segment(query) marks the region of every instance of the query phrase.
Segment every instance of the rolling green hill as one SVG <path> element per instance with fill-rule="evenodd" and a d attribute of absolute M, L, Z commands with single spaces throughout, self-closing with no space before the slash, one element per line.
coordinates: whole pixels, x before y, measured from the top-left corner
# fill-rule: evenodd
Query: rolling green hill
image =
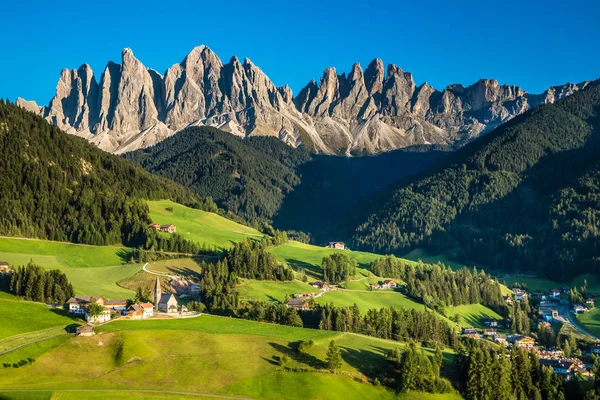
<path fill-rule="evenodd" d="M 452 251 L 455 257 L 488 266 L 492 269 L 520 272 L 530 271 L 547 278 L 567 281 L 584 272 L 597 273 L 600 261 L 600 163 L 598 156 L 600 149 L 600 85 L 596 81 L 580 92 L 552 104 L 543 105 L 517 117 L 464 147 L 448 158 L 441 168 L 410 182 L 401 182 L 387 194 L 370 203 L 370 214 L 356 229 L 353 242 L 358 247 L 369 251 L 402 253 L 424 245 L 433 255 Z"/>
<path fill-rule="evenodd" d="M 332 395 L 327 398 L 398 398 L 394 393 L 365 382 L 378 377 L 385 378 L 388 363 L 383 352 L 403 344 L 390 341 L 349 334 L 281 326 L 220 317 L 202 316 L 185 320 L 117 321 L 99 328 L 100 334 L 93 337 L 80 337 L 69 340 L 39 358 L 30 366 L 17 369 L 0 369 L 0 392 L 11 389 L 60 391 L 64 389 L 145 390 L 192 392 L 202 394 L 228 395 L 270 399 L 282 398 L 299 399 L 322 398 L 325 389 Z M 343 364 L 338 374 L 310 372 L 282 372 L 278 365 L 279 358 L 285 355 L 291 358 L 288 367 L 322 368 L 328 343 L 333 338 L 342 350 Z M 305 356 L 294 350 L 294 342 L 310 339 L 316 341 Z M 455 395 L 435 396 L 422 395 L 423 399 L 454 399 Z M 452 363 L 452 353 L 445 353 L 445 363 Z M 245 367 L 240 369 L 240 359 Z M 122 349 L 115 354 L 115 348 Z M 426 349 L 431 356 L 432 350 Z"/>
<path fill-rule="evenodd" d="M 150 218 L 154 223 L 165 224 L 174 224 L 177 228 L 177 233 L 184 238 L 194 242 L 221 249 L 230 248 L 236 243 L 249 239 L 259 239 L 263 237 L 263 234 L 252 228 L 235 222 L 213 213 L 187 207 L 168 200 L 163 200 L 159 201 L 149 201 L 148 205 L 150 212 Z M 169 236 L 165 232 L 164 236 Z"/>
<path fill-rule="evenodd" d="M 142 268 L 142 264 L 126 264 L 131 255 L 131 250 L 123 247 L 83 245 L 42 240 L 11 238 L 0 238 L 0 261 L 8 261 L 12 266 L 26 265 L 30 260 L 46 269 L 58 269 L 64 272 L 73 286 L 77 295 L 101 295 L 108 298 L 130 298 L 135 293 L 116 284 L 121 280 L 128 278 L 136 274 Z"/>

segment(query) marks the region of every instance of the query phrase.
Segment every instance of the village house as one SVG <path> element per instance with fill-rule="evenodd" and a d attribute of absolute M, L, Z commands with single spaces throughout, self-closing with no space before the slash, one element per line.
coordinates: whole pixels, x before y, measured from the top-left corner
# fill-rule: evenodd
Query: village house
<path fill-rule="evenodd" d="M 498 334 L 494 336 L 494 343 L 498 344 L 506 347 L 508 344 L 506 337 L 506 334 Z"/>
<path fill-rule="evenodd" d="M 476 328 L 463 328 L 463 330 L 461 336 L 464 337 L 476 338 L 476 339 L 480 338 L 480 335 L 478 333 Z"/>
<path fill-rule="evenodd" d="M 311 286 L 319 289 L 322 291 L 327 291 L 329 290 L 329 286 L 327 282 L 315 281 L 317 282 L 314 282 L 310 283 Z"/>
<path fill-rule="evenodd" d="M 493 337 L 497 335 L 497 330 L 494 328 L 484 328 L 483 331 L 483 335 L 486 337 Z"/>
<path fill-rule="evenodd" d="M 160 225 L 159 230 L 162 232 L 171 233 L 175 233 L 176 231 L 176 226 L 171 224 L 166 224 L 168 225 Z"/>
<path fill-rule="evenodd" d="M 310 298 L 314 296 L 314 293 L 308 292 L 304 292 L 306 293 L 297 293 L 292 295 L 293 298 Z"/>
<path fill-rule="evenodd" d="M 85 314 L 86 312 L 87 306 L 93 303 L 103 306 L 105 301 L 103 297 L 99 296 L 74 296 L 67 301 L 68 312 L 76 314 Z"/>
<path fill-rule="evenodd" d="M 549 296 L 552 298 L 559 298 L 561 296 L 562 292 L 560 289 L 551 289 L 549 292 Z"/>
<path fill-rule="evenodd" d="M 178 304 L 177 300 L 173 294 L 169 293 L 162 293 L 160 281 L 158 275 L 155 282 L 154 297 L 154 307 L 157 311 L 167 313 L 178 313 Z"/>
<path fill-rule="evenodd" d="M 588 310 L 581 304 L 576 304 L 575 306 L 574 304 L 573 311 L 574 313 L 579 314 L 583 313 Z"/>
<path fill-rule="evenodd" d="M 87 313 L 86 309 L 85 316 L 85 320 L 89 323 L 93 324 L 97 324 L 104 323 L 110 321 L 111 317 L 111 309 L 107 307 L 105 307 L 101 313 L 97 316 L 93 316 Z"/>
<path fill-rule="evenodd" d="M 550 322 L 546 321 L 539 321 L 538 324 L 538 329 L 543 328 L 551 328 L 552 324 Z"/>
<path fill-rule="evenodd" d="M 188 312 L 188 308 L 184 305 L 181 305 L 180 309 L 180 313 L 183 314 Z"/>
<path fill-rule="evenodd" d="M 155 223 L 152 223 L 148 225 L 151 228 L 161 231 L 161 232 L 174 233 L 176 232 L 176 226 L 171 224 L 167 224 L 163 225 Z"/>
<path fill-rule="evenodd" d="M 125 300 L 105 300 L 104 302 L 104 306 L 109 308 L 117 312 L 123 313 L 122 312 L 126 311 L 127 307 L 127 301 Z"/>
<path fill-rule="evenodd" d="M 388 289 L 395 288 L 397 287 L 397 283 L 395 281 L 391 280 L 384 280 L 380 285 L 381 289 Z"/>
<path fill-rule="evenodd" d="M 528 297 L 528 292 L 522 289 L 516 288 L 513 290 L 515 297 L 516 300 L 519 301 L 519 302 Z"/>
<path fill-rule="evenodd" d="M 532 337 L 516 334 L 507 336 L 507 342 L 518 348 L 523 349 L 528 351 L 533 349 L 535 345 L 535 341 Z"/>
<path fill-rule="evenodd" d="M 544 365 L 552 368 L 554 374 L 566 376 L 570 375 L 576 371 L 577 367 L 575 363 L 571 361 L 564 359 L 560 360 L 548 359 L 540 359 L 539 361 L 541 365 Z M 569 377 L 567 377 L 568 381 Z"/>
<path fill-rule="evenodd" d="M 83 324 L 85 325 L 81 325 L 76 328 L 76 336 L 92 336 L 94 333 L 94 326 L 91 324 Z"/>
<path fill-rule="evenodd" d="M 540 359 L 548 359 L 546 360 L 555 359 L 559 359 L 563 358 L 564 354 L 563 350 L 553 347 L 545 350 L 541 350 L 538 355 Z"/>
<path fill-rule="evenodd" d="M 344 242 L 329 242 L 326 247 L 329 248 L 341 250 L 346 250 L 346 247 Z"/>
<path fill-rule="evenodd" d="M 154 312 L 154 305 L 150 303 L 143 303 L 139 304 L 132 304 L 127 310 L 128 316 L 132 319 L 144 319 L 152 317 Z"/>
<path fill-rule="evenodd" d="M 503 297 L 505 304 L 510 305 L 512 305 L 512 297 L 510 296 L 505 296 Z"/>
<path fill-rule="evenodd" d="M 284 304 L 290 309 L 303 310 L 308 310 L 309 308 L 309 304 L 305 301 L 301 299 L 292 299 L 288 301 Z"/>
<path fill-rule="evenodd" d="M 594 299 L 590 298 L 587 298 L 585 302 L 588 307 L 593 308 L 594 306 Z"/>
<path fill-rule="evenodd" d="M 10 266 L 8 262 L 1 261 L 0 264 L 0 273 L 10 273 L 11 271 Z"/>
<path fill-rule="evenodd" d="M 487 319 L 484 323 L 484 324 L 486 327 L 490 327 L 494 328 L 498 326 L 497 320 L 493 319 Z"/>

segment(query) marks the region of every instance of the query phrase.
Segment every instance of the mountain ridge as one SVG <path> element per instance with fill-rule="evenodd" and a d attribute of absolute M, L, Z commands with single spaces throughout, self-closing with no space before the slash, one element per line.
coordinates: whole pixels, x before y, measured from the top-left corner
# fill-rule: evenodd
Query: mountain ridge
<path fill-rule="evenodd" d="M 295 97 L 288 85 L 277 87 L 248 57 L 242 62 L 235 56 L 226 64 L 209 48 L 203 45 L 195 48 L 181 61 L 161 74 L 141 63 L 129 48 L 122 50 L 121 65 L 109 61 L 98 80 L 88 63 L 72 70 L 64 69 L 58 81 L 56 93 L 48 106 L 40 107 L 36 103 L 19 98 L 17 104 L 43 117 L 67 132 L 83 137 L 107 152 L 122 153 L 152 146 L 188 126 L 212 126 L 239 136 L 274 136 L 294 147 L 303 146 L 317 153 L 330 154 L 374 154 L 418 144 L 463 144 L 537 105 L 551 103 L 586 87 L 589 82 L 551 87 L 541 94 L 530 94 L 517 86 L 501 85 L 495 80 L 482 79 L 469 86 L 453 84 L 440 91 L 425 83 L 417 87 L 411 74 L 390 63 L 385 70 L 382 59 L 374 59 L 365 70 L 356 62 L 349 73 L 338 74 L 335 68 L 326 68 L 319 83 L 312 79 Z"/>

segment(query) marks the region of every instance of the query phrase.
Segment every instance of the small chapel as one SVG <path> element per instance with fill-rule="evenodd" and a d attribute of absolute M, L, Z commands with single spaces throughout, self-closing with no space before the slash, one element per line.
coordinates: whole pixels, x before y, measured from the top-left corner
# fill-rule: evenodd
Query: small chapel
<path fill-rule="evenodd" d="M 155 310 L 165 313 L 178 313 L 178 303 L 176 297 L 171 293 L 162 293 L 161 283 L 157 275 L 155 286 L 154 295 L 154 304 Z"/>

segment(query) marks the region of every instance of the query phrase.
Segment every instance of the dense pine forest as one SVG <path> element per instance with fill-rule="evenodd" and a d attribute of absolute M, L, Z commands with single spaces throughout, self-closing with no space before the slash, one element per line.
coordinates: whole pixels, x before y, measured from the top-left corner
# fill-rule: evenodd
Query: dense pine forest
<path fill-rule="evenodd" d="M 198 195 L 212 198 L 220 207 L 243 219 L 247 223 L 260 227 L 264 224 L 272 224 L 279 229 L 309 233 L 315 243 L 326 242 L 331 237 L 337 236 L 341 227 L 346 227 L 348 218 L 354 215 L 353 208 L 363 200 L 401 179 L 410 176 L 437 164 L 449 154 L 448 149 L 440 146 L 422 147 L 400 150 L 373 157 L 345 157 L 312 155 L 302 148 L 295 149 L 272 137 L 249 137 L 244 139 L 211 127 L 190 127 L 153 147 L 128 153 L 123 156 L 141 166 L 149 172 L 172 179 L 176 182 L 189 188 Z"/>
<path fill-rule="evenodd" d="M 187 189 L 163 178 L 154 176 L 124 159 L 100 150 L 83 139 L 64 133 L 41 118 L 12 104 L 0 100 L 0 172 L 0 192 L 3 200 L 0 204 L 0 234 L 100 245 L 121 244 L 140 246 L 157 243 L 154 232 L 149 230 L 147 226 L 150 221 L 146 199 L 170 199 L 193 207 L 216 211 L 216 206 L 210 201 L 204 201 Z M 163 240 L 160 247 L 171 248 L 188 248 L 185 244 L 179 243 L 172 245 Z"/>
<path fill-rule="evenodd" d="M 292 148 L 276 138 L 262 137 L 252 137 L 243 139 L 211 127 L 190 127 L 153 147 L 128 153 L 124 156 L 152 173 L 169 178 L 200 195 L 212 198 L 219 206 L 251 223 L 269 223 L 280 206 L 285 195 L 291 191 L 294 186 L 300 183 L 300 179 L 295 170 L 297 166 L 310 160 L 311 156 L 307 151 Z"/>
<path fill-rule="evenodd" d="M 372 202 L 370 216 L 355 230 L 354 245 L 370 251 L 400 253 L 416 247 L 425 247 L 435 253 L 446 252 L 461 260 L 478 262 L 493 268 L 514 271 L 529 271 L 558 280 L 570 278 L 583 272 L 596 272 L 600 264 L 600 152 L 600 85 L 596 83 L 582 91 L 552 104 L 541 106 L 516 118 L 456 152 L 438 171 L 408 184 L 399 185 L 379 202 Z"/>

